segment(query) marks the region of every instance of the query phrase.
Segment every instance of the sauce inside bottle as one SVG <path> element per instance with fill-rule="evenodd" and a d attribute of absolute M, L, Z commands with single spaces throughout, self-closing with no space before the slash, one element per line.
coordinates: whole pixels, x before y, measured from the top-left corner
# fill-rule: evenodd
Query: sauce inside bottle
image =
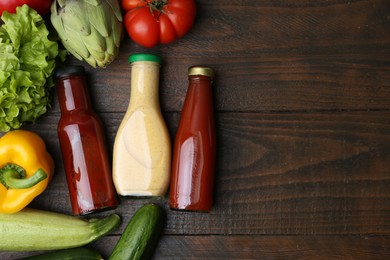
<path fill-rule="evenodd" d="M 87 89 L 87 85 L 84 68 L 80 66 L 68 66 L 57 70 L 56 75 L 56 87 L 61 113 L 61 117 L 59 121 L 57 130 L 61 148 L 62 155 L 72 207 L 72 213 L 75 215 L 82 215 L 102 210 L 116 207 L 118 203 L 116 194 L 112 179 L 111 169 L 103 131 L 102 123 L 92 108 Z"/>
<path fill-rule="evenodd" d="M 212 81 L 214 74 L 213 70 L 208 67 L 196 66 L 189 68 L 189 84 L 176 135 L 174 144 L 170 193 L 170 206 L 172 209 L 208 212 L 212 209 L 213 195 L 213 190 L 216 149 L 216 140 L 212 93 Z"/>
<path fill-rule="evenodd" d="M 114 145 L 113 164 L 113 178 L 117 193 L 123 196 L 164 196 L 168 188 L 170 178 L 171 146 L 169 133 L 162 115 L 159 102 L 159 71 L 161 64 L 161 58 L 155 55 L 147 54 L 134 54 L 129 57 L 129 61 L 131 65 L 131 94 L 128 108 L 117 132 Z"/>

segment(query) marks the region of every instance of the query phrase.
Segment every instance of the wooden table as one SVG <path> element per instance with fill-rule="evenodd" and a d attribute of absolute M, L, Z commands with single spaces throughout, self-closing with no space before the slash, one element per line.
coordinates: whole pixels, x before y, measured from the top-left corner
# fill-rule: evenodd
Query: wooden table
<path fill-rule="evenodd" d="M 160 88 L 161 106 L 173 141 L 187 88 L 187 67 L 197 64 L 212 66 L 217 72 L 214 88 L 214 94 L 218 139 L 218 149 L 215 191 L 215 205 L 210 213 L 173 212 L 168 206 L 168 198 L 140 199 L 121 199 L 121 205 L 115 210 L 94 215 L 105 215 L 115 212 L 122 217 L 122 224 L 114 233 L 89 245 L 108 257 L 125 226 L 138 208 L 147 203 L 157 203 L 165 208 L 167 215 L 166 225 L 154 255 L 156 259 L 390 259 L 390 0 L 315 0 L 251 1 L 247 0 L 215 1 L 197 0 L 198 12 L 196 24 L 188 35 L 172 44 L 145 49 L 131 42 L 126 35 L 121 46 L 119 57 L 105 69 L 93 69 L 85 63 L 70 58 L 69 63 L 84 64 L 89 74 L 89 84 L 94 106 L 104 123 L 110 151 L 112 151 L 115 134 L 127 108 L 130 94 L 130 67 L 127 62 L 128 55 L 135 52 L 149 52 L 159 54 L 164 59 Z M 55 92 L 52 108 L 34 124 L 25 125 L 25 129 L 33 130 L 43 137 L 56 163 L 55 177 L 46 191 L 32 203 L 31 207 L 70 214 L 70 205 L 56 129 L 60 114 Z M 11 259 L 33 253 L 2 252 L 0 259 Z"/>

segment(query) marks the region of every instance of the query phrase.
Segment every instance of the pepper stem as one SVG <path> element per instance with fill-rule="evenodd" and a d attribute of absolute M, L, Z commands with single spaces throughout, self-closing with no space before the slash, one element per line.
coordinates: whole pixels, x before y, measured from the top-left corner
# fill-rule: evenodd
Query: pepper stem
<path fill-rule="evenodd" d="M 26 178 L 25 170 L 21 167 L 15 164 L 9 163 L 0 168 L 0 183 L 4 185 L 8 189 L 23 189 L 30 188 L 34 186 L 43 180 L 47 178 L 47 175 L 44 170 L 40 168 L 30 177 Z"/>

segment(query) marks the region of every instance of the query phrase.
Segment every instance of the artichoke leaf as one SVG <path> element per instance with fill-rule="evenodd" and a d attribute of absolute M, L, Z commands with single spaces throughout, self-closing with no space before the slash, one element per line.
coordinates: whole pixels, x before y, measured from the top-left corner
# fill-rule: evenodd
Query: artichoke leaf
<path fill-rule="evenodd" d="M 110 13 L 110 9 L 108 8 L 107 7 L 105 1 L 102 5 L 98 7 L 85 3 L 85 8 L 86 6 L 85 12 L 88 16 L 90 24 L 98 31 L 102 37 L 107 37 L 111 36 L 111 24 L 110 24 L 112 13 Z"/>
<path fill-rule="evenodd" d="M 70 37 L 66 39 L 67 40 L 62 39 L 62 42 L 65 48 L 73 55 L 80 60 L 81 60 L 90 56 L 90 54 L 88 50 L 84 44 L 82 38 L 81 40 L 81 36 L 77 34 L 69 34 Z"/>
<path fill-rule="evenodd" d="M 58 0 L 55 2 L 57 2 L 60 7 L 66 6 L 64 5 L 70 0 Z"/>
<path fill-rule="evenodd" d="M 116 51 L 117 47 L 114 41 L 110 41 L 106 40 L 106 53 L 110 55 L 114 55 Z"/>
<path fill-rule="evenodd" d="M 65 36 L 65 31 L 62 20 L 58 11 L 58 6 L 55 1 L 52 5 L 51 8 L 51 21 L 54 28 L 56 29 L 57 33 L 62 35 Z"/>
<path fill-rule="evenodd" d="M 111 16 L 111 20 L 112 30 L 114 33 L 112 33 L 112 38 L 114 43 L 117 48 L 119 48 L 122 38 L 123 28 L 122 23 L 117 20 L 115 16 Z M 120 33 L 115 33 L 115 32 L 119 32 Z"/>
<path fill-rule="evenodd" d="M 90 52 L 95 51 L 104 53 L 106 50 L 106 38 L 100 36 L 97 30 L 93 27 L 92 28 L 91 35 L 83 37 L 83 41 L 86 47 Z M 102 56 L 99 55 L 97 58 L 100 59 Z"/>
<path fill-rule="evenodd" d="M 60 7 L 64 7 L 67 4 L 69 4 L 69 2 L 87 2 L 89 4 L 96 6 L 97 6 L 104 0 L 58 0 L 56 1 Z"/>
<path fill-rule="evenodd" d="M 55 6 L 55 3 L 53 3 L 52 8 L 52 12 L 51 21 L 59 36 L 65 48 L 73 55 L 81 61 L 83 57 L 87 57 L 90 55 L 88 50 L 84 44 L 82 40 L 76 27 L 75 29 L 74 21 L 81 21 L 77 18 L 71 16 L 72 13 L 67 9 L 53 10 L 53 6 Z M 55 13 L 56 10 L 60 12 Z M 67 21 L 70 20 L 70 23 Z"/>
<path fill-rule="evenodd" d="M 105 55 L 104 54 L 106 51 L 106 39 L 101 37 L 96 36 L 98 35 L 97 31 L 93 28 L 92 29 L 92 34 L 87 37 L 83 37 L 83 40 L 85 45 L 88 49 L 92 56 L 99 60 L 104 59 Z"/>
<path fill-rule="evenodd" d="M 91 55 L 92 56 L 87 57 L 89 58 L 84 58 L 85 61 L 93 67 L 95 68 L 98 67 L 105 67 L 102 65 L 105 65 L 101 62 L 100 62 Z"/>
<path fill-rule="evenodd" d="M 104 1 L 106 0 L 84 0 L 84 2 L 87 2 L 85 3 L 95 6 L 101 5 L 100 4 Z"/>
<path fill-rule="evenodd" d="M 78 3 L 78 1 L 71 1 L 66 7 L 59 10 L 59 16 L 62 21 L 63 25 L 69 30 L 73 30 L 75 34 L 76 33 L 80 33 L 82 35 L 90 35 L 91 33 L 91 28 L 90 23 L 88 17 L 85 13 L 84 5 L 82 4 L 83 0 Z"/>
<path fill-rule="evenodd" d="M 123 20 L 122 14 L 121 12 L 121 8 L 118 1 L 116 0 L 105 0 L 110 6 L 110 7 L 112 11 L 115 15 L 116 19 L 121 23 Z"/>

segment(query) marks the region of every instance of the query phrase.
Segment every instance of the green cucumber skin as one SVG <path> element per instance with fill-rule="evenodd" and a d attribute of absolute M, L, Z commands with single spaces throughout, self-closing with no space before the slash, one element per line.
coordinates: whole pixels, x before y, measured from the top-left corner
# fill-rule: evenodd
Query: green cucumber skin
<path fill-rule="evenodd" d="M 154 204 L 146 204 L 139 209 L 130 220 L 123 233 L 116 245 L 109 259 L 110 260 L 133 260 L 150 259 L 153 253 L 158 241 L 164 225 L 165 215 L 164 210 L 160 207 Z"/>
<path fill-rule="evenodd" d="M 101 260 L 103 259 L 100 253 L 92 249 L 84 247 L 79 247 L 81 248 L 77 248 L 61 250 L 29 257 L 21 259 L 19 260 Z"/>

